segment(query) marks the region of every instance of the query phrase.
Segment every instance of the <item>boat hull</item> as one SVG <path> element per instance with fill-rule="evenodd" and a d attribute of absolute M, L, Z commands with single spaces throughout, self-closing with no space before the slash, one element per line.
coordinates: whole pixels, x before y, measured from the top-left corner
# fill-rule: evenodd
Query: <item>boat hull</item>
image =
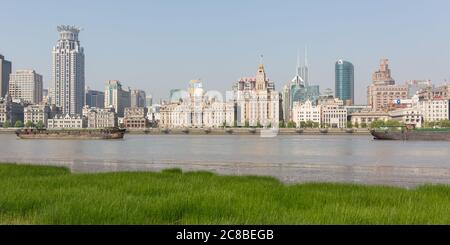
<path fill-rule="evenodd" d="M 28 130 L 20 131 L 16 132 L 16 135 L 21 139 L 55 139 L 88 140 L 98 140 L 117 139 L 121 139 L 124 137 L 125 131 L 124 129 L 119 129 L 115 130 L 37 130 L 33 131 Z"/>
<path fill-rule="evenodd" d="M 375 139 L 380 140 L 421 140 L 426 141 L 424 140 L 433 141 L 450 141 L 450 132 L 444 131 L 411 131 L 380 131 L 372 130 L 371 133 Z"/>

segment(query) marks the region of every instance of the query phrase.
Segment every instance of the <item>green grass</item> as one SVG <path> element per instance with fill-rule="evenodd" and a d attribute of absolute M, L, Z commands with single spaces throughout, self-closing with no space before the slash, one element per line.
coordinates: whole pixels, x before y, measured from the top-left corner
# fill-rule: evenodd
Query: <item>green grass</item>
<path fill-rule="evenodd" d="M 255 177 L 219 176 L 205 172 L 183 173 L 179 170 L 168 170 L 161 173 L 125 173 L 73 174 L 64 168 L 5 164 L 0 164 L 0 224 L 7 224 L 450 224 L 450 186 L 424 186 L 411 190 L 390 187 L 343 184 L 313 184 L 285 185 L 274 179 L 265 177 Z"/>

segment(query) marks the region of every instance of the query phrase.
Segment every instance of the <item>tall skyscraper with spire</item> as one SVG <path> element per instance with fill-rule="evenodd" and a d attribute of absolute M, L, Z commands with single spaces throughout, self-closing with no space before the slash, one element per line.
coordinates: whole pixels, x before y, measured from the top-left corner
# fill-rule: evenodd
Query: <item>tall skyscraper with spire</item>
<path fill-rule="evenodd" d="M 300 75 L 304 81 L 304 86 L 309 86 L 309 68 L 307 54 L 308 51 L 306 45 L 305 48 L 305 59 L 304 64 L 301 68 L 300 66 Z"/>
<path fill-rule="evenodd" d="M 52 72 L 52 103 L 61 108 L 61 112 L 65 114 L 82 114 L 82 110 L 84 102 L 85 92 L 85 61 L 84 50 L 81 46 L 78 37 L 80 29 L 73 26 L 62 25 L 57 27 L 59 34 L 59 38 L 56 45 L 53 47 L 52 56 L 53 61 Z"/>

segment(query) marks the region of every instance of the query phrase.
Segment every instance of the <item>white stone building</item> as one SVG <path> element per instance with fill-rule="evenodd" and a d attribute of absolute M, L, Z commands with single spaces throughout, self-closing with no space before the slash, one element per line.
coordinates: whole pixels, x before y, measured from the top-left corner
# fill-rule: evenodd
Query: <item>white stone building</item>
<path fill-rule="evenodd" d="M 98 108 L 85 106 L 83 109 L 83 116 L 88 119 L 87 120 L 87 127 L 90 128 L 106 128 L 117 127 L 117 116 L 113 108 Z"/>
<path fill-rule="evenodd" d="M 43 96 L 43 80 L 42 75 L 37 74 L 34 70 L 18 70 L 15 72 L 10 74 L 9 87 L 9 94 L 12 99 L 20 99 L 26 102 L 36 104 L 42 102 Z"/>
<path fill-rule="evenodd" d="M 280 93 L 275 90 L 274 82 L 269 81 L 266 75 L 263 64 L 260 64 L 255 77 L 243 78 L 237 81 L 233 87 L 234 97 L 236 104 L 236 110 L 237 120 L 236 124 L 239 126 L 244 126 L 247 124 L 250 126 L 256 126 L 259 124 L 263 126 L 273 125 L 274 126 L 278 126 L 280 119 Z"/>
<path fill-rule="evenodd" d="M 293 120 L 299 128 L 302 122 L 313 121 L 311 122 L 318 123 L 320 126 L 321 120 L 321 107 L 319 106 L 314 106 L 312 102 L 308 100 L 304 103 L 299 102 L 295 102 L 293 103 L 292 116 Z"/>
<path fill-rule="evenodd" d="M 192 128 L 190 127 L 199 128 L 214 128 L 221 127 L 225 124 L 227 126 L 233 126 L 234 120 L 234 102 L 220 102 L 214 101 L 212 102 L 204 101 L 198 105 L 186 102 L 172 103 L 160 106 L 160 126 L 166 128 Z"/>
<path fill-rule="evenodd" d="M 47 126 L 48 129 L 79 129 L 84 128 L 87 126 L 87 122 L 86 118 L 80 115 L 59 114 L 52 117 L 54 118 L 48 119 Z"/>
<path fill-rule="evenodd" d="M 319 99 L 319 104 L 321 108 L 321 125 L 332 128 L 347 128 L 347 117 L 348 115 L 346 107 L 344 105 L 344 101 L 338 98 L 334 98 L 333 96 L 328 96 Z"/>
<path fill-rule="evenodd" d="M 45 104 L 39 104 L 37 105 L 30 105 L 24 108 L 24 124 L 28 123 L 26 122 L 31 122 L 35 125 L 42 121 L 43 125 L 47 125 L 51 112 L 50 106 L 49 106 Z"/>
<path fill-rule="evenodd" d="M 423 119 L 422 112 L 416 108 L 410 107 L 411 108 L 407 108 L 399 109 L 389 112 L 390 119 L 392 120 L 396 120 L 406 125 L 413 125 L 417 128 L 421 128 Z"/>
<path fill-rule="evenodd" d="M 352 113 L 351 117 L 351 121 L 353 125 L 359 125 L 360 128 L 363 123 L 365 123 L 367 127 L 368 126 L 374 121 L 380 120 L 385 121 L 389 120 L 390 116 L 388 112 L 382 111 L 363 110 L 361 111 Z"/>
<path fill-rule="evenodd" d="M 433 99 L 431 100 L 427 100 L 419 101 L 418 104 L 418 108 L 421 112 L 423 116 L 424 121 L 429 122 L 433 122 L 448 119 L 450 119 L 449 110 L 449 100 L 447 99 Z"/>

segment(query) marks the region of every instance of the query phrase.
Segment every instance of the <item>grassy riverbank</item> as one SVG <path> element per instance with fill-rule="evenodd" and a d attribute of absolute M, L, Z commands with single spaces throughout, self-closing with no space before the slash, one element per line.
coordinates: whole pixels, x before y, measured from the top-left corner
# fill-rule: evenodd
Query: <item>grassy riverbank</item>
<path fill-rule="evenodd" d="M 64 168 L 4 164 L 0 164 L 0 224 L 7 224 L 450 224 L 450 186 L 425 186 L 412 190 L 398 188 L 341 184 L 306 184 L 287 186 L 271 178 L 220 176 L 205 172 L 189 173 L 182 173 L 178 170 L 170 170 L 159 173 L 113 173 L 91 174 L 72 174 Z"/>

